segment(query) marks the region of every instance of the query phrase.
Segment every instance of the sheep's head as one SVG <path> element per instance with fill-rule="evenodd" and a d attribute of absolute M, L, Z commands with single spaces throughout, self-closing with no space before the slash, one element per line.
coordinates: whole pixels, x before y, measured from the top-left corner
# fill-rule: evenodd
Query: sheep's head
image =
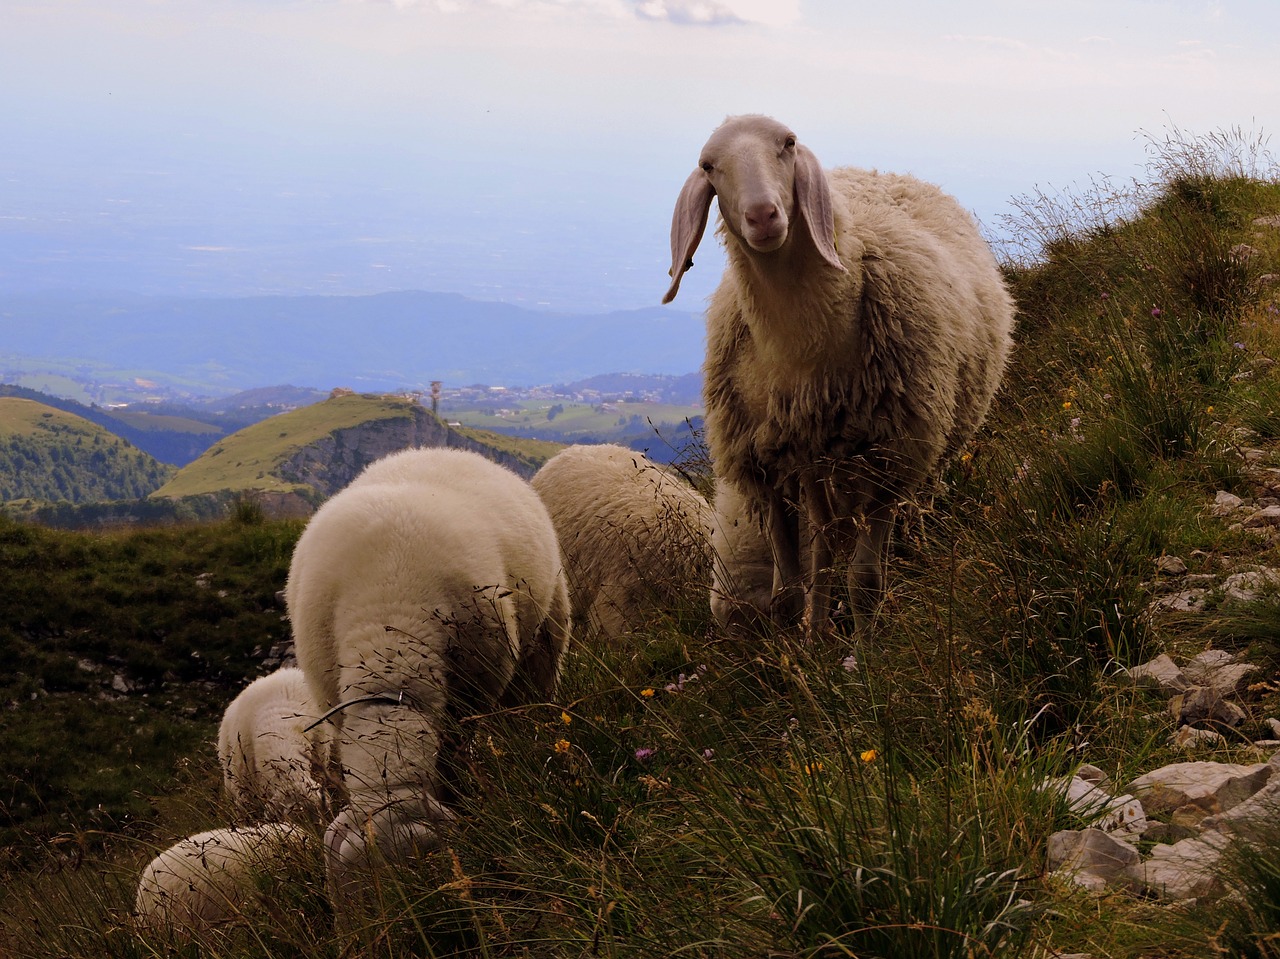
<path fill-rule="evenodd" d="M 702 150 L 697 168 L 689 176 L 678 198 L 672 220 L 672 283 L 662 302 L 669 302 L 676 296 L 683 273 L 691 267 L 693 255 L 705 230 L 711 198 L 718 197 L 722 219 L 728 232 L 748 248 L 763 255 L 783 249 L 795 232 L 795 219 L 799 213 L 820 256 L 835 267 L 844 270 L 834 246 L 834 219 L 827 180 L 814 154 L 799 144 L 790 129 L 766 116 L 748 115 L 728 118 L 711 136 Z"/>

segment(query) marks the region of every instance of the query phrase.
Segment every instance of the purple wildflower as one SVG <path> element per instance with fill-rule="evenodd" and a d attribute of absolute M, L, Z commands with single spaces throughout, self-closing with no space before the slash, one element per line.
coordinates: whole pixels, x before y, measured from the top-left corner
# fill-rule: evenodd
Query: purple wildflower
<path fill-rule="evenodd" d="M 635 756 L 636 760 L 643 762 L 648 760 L 656 753 L 656 749 L 647 747 L 643 747 L 635 750 Z"/>

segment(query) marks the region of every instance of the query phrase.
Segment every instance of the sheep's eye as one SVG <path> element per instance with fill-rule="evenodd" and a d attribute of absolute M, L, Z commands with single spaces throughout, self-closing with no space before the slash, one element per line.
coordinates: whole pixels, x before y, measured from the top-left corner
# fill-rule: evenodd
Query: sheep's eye
<path fill-rule="evenodd" d="M 784 143 L 784 149 L 793 149 L 796 145 L 796 141 L 794 136 L 786 136 Z"/>
<path fill-rule="evenodd" d="M 701 169 L 705 172 L 710 174 L 713 170 L 713 164 L 709 161 L 704 160 L 700 164 Z"/>

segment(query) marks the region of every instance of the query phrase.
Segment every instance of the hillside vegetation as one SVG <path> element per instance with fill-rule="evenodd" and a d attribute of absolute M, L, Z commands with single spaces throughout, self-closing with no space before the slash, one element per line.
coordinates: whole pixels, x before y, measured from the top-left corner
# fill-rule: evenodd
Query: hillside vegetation
<path fill-rule="evenodd" d="M 75 555 L 15 580 L 8 614 L 32 639 L 1 730 L 8 752 L 75 761 L 80 734 L 52 725 L 102 692 L 69 688 L 88 637 L 130 633 L 142 659 L 152 618 L 183 620 L 202 666 L 178 667 L 184 647 L 158 641 L 147 693 L 114 692 L 97 718 L 147 746 L 94 763 L 98 772 L 129 762 L 138 794 L 87 797 L 61 781 L 36 796 L 8 784 L 10 874 L 0 888 L 0 953 L 26 957 L 410 957 L 431 956 L 974 959 L 1086 955 L 1102 959 L 1270 958 L 1280 926 L 1280 841 L 1228 868 L 1245 897 L 1207 905 L 1169 905 L 1114 890 L 1094 897 L 1045 873 L 1047 837 L 1082 822 L 1043 783 L 1090 761 L 1117 783 L 1188 754 L 1172 744 L 1167 697 L 1119 680 L 1120 667 L 1212 645 L 1242 653 L 1263 671 L 1248 693 L 1249 730 L 1195 757 L 1263 763 L 1258 728 L 1280 712 L 1280 604 L 1274 591 L 1195 615 L 1157 609 L 1159 559 L 1180 556 L 1194 575 L 1280 565 L 1276 534 L 1229 525 L 1210 510 L 1220 490 L 1264 501 L 1280 484 L 1280 172 L 1258 145 L 1237 137 L 1174 137 L 1152 145 L 1151 178 L 1074 196 L 1023 198 L 1015 224 L 1030 254 L 1007 271 L 1021 308 L 1016 357 L 987 429 L 899 537 L 888 596 L 869 642 L 841 632 L 808 646 L 776 633 L 736 642 L 716 632 L 703 605 L 656 611 L 628 640 L 581 638 L 567 661 L 557 702 L 469 720 L 477 735 L 459 774 L 462 824 L 444 848 L 368 889 L 369 913 L 352 927 L 337 929 L 317 851 L 291 883 L 276 883 L 234 923 L 181 948 L 137 938 L 127 918 L 139 869 L 163 844 L 228 820 L 211 754 L 217 701 L 253 672 L 252 646 L 281 635 L 263 619 L 298 527 L 253 517 L 199 528 L 85 538 L 0 525 L 0 563 L 19 570 L 45 552 Z M 137 600 L 167 583 L 172 611 Z M 89 596 L 97 598 L 89 623 L 66 618 Z M 189 588 L 201 569 L 218 589 Z"/>
<path fill-rule="evenodd" d="M 227 497 L 244 494 L 262 497 L 285 494 L 313 505 L 345 486 L 369 463 L 396 450 L 414 446 L 463 446 L 476 449 L 528 476 L 557 448 L 554 444 L 523 441 L 497 435 L 463 434 L 451 429 L 412 398 L 388 395 L 344 394 L 255 423 L 221 440 L 152 494 L 152 500 L 170 499 L 179 500 L 204 496 Z"/>
<path fill-rule="evenodd" d="M 154 491 L 170 478 L 175 471 L 99 426 L 81 418 L 25 399 L 0 396 L 0 503 L 21 500 L 63 501 L 72 503 L 142 498 Z"/>

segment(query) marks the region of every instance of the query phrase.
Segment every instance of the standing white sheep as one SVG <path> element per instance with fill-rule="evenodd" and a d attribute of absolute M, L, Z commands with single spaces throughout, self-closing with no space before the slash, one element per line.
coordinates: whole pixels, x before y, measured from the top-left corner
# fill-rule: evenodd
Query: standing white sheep
<path fill-rule="evenodd" d="M 450 754 L 460 746 L 459 719 L 495 707 L 551 697 L 568 640 L 569 603 L 555 532 L 545 507 L 525 480 L 474 453 L 451 449 L 410 449 L 374 463 L 314 514 L 295 548 L 285 594 L 300 667 L 337 730 L 333 746 L 350 802 L 325 831 L 326 859 L 332 888 L 348 888 L 358 871 L 378 856 L 394 861 L 440 844 L 440 831 L 455 818 L 448 806 Z"/>
<path fill-rule="evenodd" d="M 718 197 L 728 267 L 709 304 L 704 387 L 707 438 L 716 472 L 740 490 L 765 531 L 775 562 L 772 617 L 785 624 L 804 618 L 812 632 L 819 632 L 831 612 L 835 560 L 845 561 L 858 626 L 865 626 L 882 596 L 894 511 L 937 475 L 944 458 L 957 452 L 985 419 L 1011 347 L 1014 309 L 993 256 L 972 219 L 951 196 L 911 177 L 845 167 L 826 172 L 786 126 L 764 116 L 730 117 L 712 133 L 677 201 L 672 222 L 672 282 L 663 302 L 673 299 L 705 229 L 711 198 Z"/>
<path fill-rule="evenodd" d="M 328 759 L 328 725 L 322 724 L 306 730 L 319 716 L 302 670 L 289 666 L 251 682 L 225 710 L 219 729 L 218 754 L 226 792 L 237 815 L 245 819 L 263 818 L 282 821 L 316 822 L 326 810 L 324 782 Z"/>
<path fill-rule="evenodd" d="M 652 609 L 670 608 L 696 588 L 699 597 L 704 596 L 709 562 L 710 507 L 696 490 L 640 453 L 615 444 L 569 446 L 548 460 L 530 481 L 551 514 L 564 557 L 575 620 L 608 636 L 618 636 L 652 620 Z"/>
<path fill-rule="evenodd" d="M 184 839 L 157 855 L 142 871 L 135 895 L 135 916 L 139 932 L 181 940 L 240 919 L 253 908 L 259 894 L 259 881 L 305 870 L 308 847 L 314 841 L 302 827 L 283 823 L 269 823 L 253 826 L 216 829 Z"/>

